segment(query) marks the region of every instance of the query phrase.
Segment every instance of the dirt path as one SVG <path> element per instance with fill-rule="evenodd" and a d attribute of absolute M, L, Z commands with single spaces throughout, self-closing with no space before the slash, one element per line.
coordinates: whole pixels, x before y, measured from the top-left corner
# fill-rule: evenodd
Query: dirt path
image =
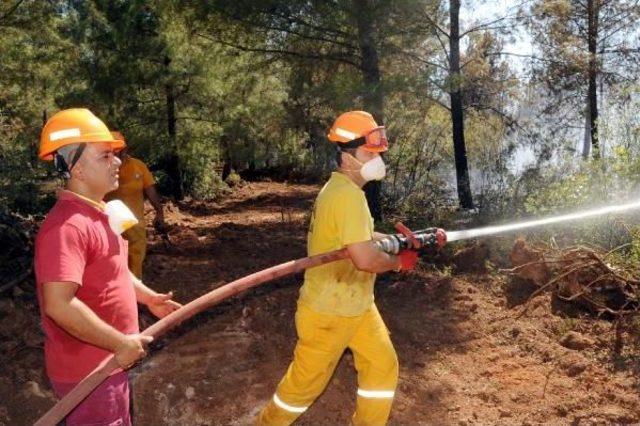
<path fill-rule="evenodd" d="M 401 364 L 400 383 L 390 422 L 399 425 L 437 425 L 640 424 L 640 392 L 637 367 L 639 358 L 629 343 L 620 353 L 613 352 L 614 331 L 606 320 L 567 318 L 545 294 L 531 301 L 527 313 L 518 318 L 532 289 L 498 274 L 446 276 L 425 270 L 409 275 L 387 274 L 377 279 L 376 301 L 391 333 Z M 182 326 L 154 345 L 152 357 L 134 371 L 134 413 L 137 425 L 246 425 L 268 400 L 291 359 L 295 338 L 293 317 L 301 275 L 258 288 L 213 309 Z M 171 232 L 172 246 L 153 236 L 144 279 L 159 290 L 175 290 L 179 299 L 186 302 L 233 279 L 304 254 L 308 213 L 318 190 L 315 186 L 251 183 L 220 204 L 194 204 L 172 207 L 166 219 L 177 227 Z M 7 397 L 0 401 L 0 424 L 29 424 L 52 403 L 40 368 L 37 344 L 22 355 L 32 364 L 28 368 L 13 358 L 26 372 L 0 377 L 0 391 Z M 299 420 L 300 425 L 347 425 L 355 405 L 356 378 L 351 355 L 346 353 L 326 391 Z M 564 348 L 559 342 L 571 330 L 581 339 L 580 351 Z M 34 409 L 25 414 L 25 404 Z M 38 326 L 32 320 L 27 327 Z M 144 323 L 152 320 L 143 315 Z"/>

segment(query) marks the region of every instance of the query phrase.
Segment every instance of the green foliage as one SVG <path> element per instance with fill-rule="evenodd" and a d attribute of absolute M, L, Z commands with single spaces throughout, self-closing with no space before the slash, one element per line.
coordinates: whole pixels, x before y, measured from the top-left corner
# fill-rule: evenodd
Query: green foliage
<path fill-rule="evenodd" d="M 240 175 L 236 172 L 234 171 L 233 170 L 225 180 L 226 183 L 231 187 L 236 187 L 242 184 L 242 179 Z"/>
<path fill-rule="evenodd" d="M 598 126 L 603 138 L 622 150 L 606 153 L 603 163 L 576 164 L 571 152 L 565 160 L 556 159 L 577 143 L 572 135 L 543 134 L 549 124 L 546 115 L 529 128 L 530 140 L 514 134 L 524 126 L 504 114 L 521 100 L 530 101 L 530 93 L 522 95 L 507 56 L 502 55 L 506 33 L 491 26 L 466 27 L 461 55 L 462 74 L 450 81 L 442 32 L 448 28 L 446 3 L 432 0 L 365 2 L 341 0 L 335 2 L 219 0 L 209 2 L 121 0 L 75 0 L 67 1 L 25 1 L 6 18 L 0 18 L 0 160 L 0 204 L 27 214 L 42 211 L 48 206 L 57 182 L 50 167 L 36 157 L 38 136 L 44 120 L 59 108 L 88 106 L 112 128 L 123 132 L 133 153 L 149 165 L 166 195 L 179 180 L 187 196 L 211 199 L 230 190 L 221 179 L 222 168 L 251 176 L 301 177 L 319 183 L 334 166 L 335 150 L 325 136 L 335 116 L 349 109 L 375 109 L 387 125 L 391 146 L 385 157 L 389 174 L 382 187 L 386 215 L 429 223 L 446 223 L 455 219 L 455 173 L 448 91 L 453 83 L 461 88 L 465 111 L 465 138 L 473 188 L 486 223 L 526 215 L 544 215 L 615 199 L 635 190 L 640 142 L 637 87 L 633 82 L 607 95 L 611 119 Z M 537 45 L 554 45 L 547 69 L 537 62 L 533 70 L 555 84 L 552 88 L 537 95 L 560 94 L 583 101 L 583 52 L 572 47 L 584 44 L 584 36 L 567 17 L 578 17 L 573 2 L 540 0 L 533 3 L 535 13 L 529 26 Z M 539 139 L 547 144 L 538 151 L 538 159 L 556 161 L 554 168 L 533 168 L 516 177 L 509 167 L 515 145 Z M 240 176 L 232 174 L 227 181 L 232 187 Z M 4 17 L 8 6 L 1 5 L 0 17 Z"/>
<path fill-rule="evenodd" d="M 402 102 L 405 108 L 391 108 L 389 132 L 395 137 L 385 160 L 389 166 L 389 171 L 383 187 L 385 198 L 386 211 L 392 211 L 402 217 L 435 220 L 434 214 L 440 211 L 448 189 L 439 172 L 439 167 L 445 158 L 452 156 L 449 144 L 450 126 L 447 112 L 438 106 L 426 107 L 426 113 L 403 102 L 405 98 L 391 98 L 392 103 L 398 102 L 398 107 Z"/>
<path fill-rule="evenodd" d="M 628 270 L 633 270 L 637 271 L 640 270 L 640 226 L 636 225 L 627 227 L 627 231 L 629 234 L 629 240 L 626 242 L 627 246 L 623 246 L 614 252 L 610 257 L 612 264 L 624 266 Z"/>
<path fill-rule="evenodd" d="M 593 208 L 626 203 L 637 200 L 640 188 L 640 157 L 632 157 L 624 147 L 620 147 L 615 150 L 615 157 L 603 160 L 579 164 L 571 173 L 563 173 L 564 165 L 555 170 L 544 175 L 536 191 L 531 193 L 524 202 L 524 209 L 526 213 L 537 216 L 549 216 L 565 212 L 578 212 Z M 637 211 L 631 211 L 623 217 L 602 217 L 559 225 L 565 234 L 571 234 L 578 241 L 608 248 L 613 248 L 626 243 L 635 244 L 636 237 L 633 223 L 637 223 L 638 215 Z M 551 234 L 554 229 L 544 231 Z"/>
<path fill-rule="evenodd" d="M 37 149 L 40 127 L 44 118 L 55 108 L 55 99 L 69 87 L 63 75 L 70 71 L 69 63 L 73 53 L 69 45 L 60 34 L 61 18 L 55 13 L 61 3 L 56 1 L 40 2 L 27 1 L 16 8 L 12 8 L 14 1 L 0 6 L 0 105 L 0 207 L 24 214 L 38 213 L 51 206 L 52 192 L 50 186 L 46 184 L 48 177 L 45 166 L 37 160 Z"/>
<path fill-rule="evenodd" d="M 638 194 L 640 182 L 640 158 L 632 158 L 626 148 L 618 146 L 615 150 L 615 157 L 606 160 L 580 163 L 574 172 L 567 175 L 558 177 L 557 171 L 547 176 L 548 184 L 540 187 L 536 193 L 529 196 L 525 202 L 525 208 L 528 213 L 543 214 L 551 213 L 560 209 L 572 209 L 598 205 L 606 205 L 612 202 L 623 202 Z"/>

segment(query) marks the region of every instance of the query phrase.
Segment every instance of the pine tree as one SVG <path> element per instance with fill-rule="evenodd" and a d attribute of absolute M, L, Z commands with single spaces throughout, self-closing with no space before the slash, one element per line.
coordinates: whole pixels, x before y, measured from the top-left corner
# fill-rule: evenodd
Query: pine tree
<path fill-rule="evenodd" d="M 552 94 L 547 111 L 550 116 L 568 115 L 568 120 L 577 121 L 582 114 L 574 111 L 584 111 L 586 125 L 585 136 L 586 143 L 582 153 L 583 158 L 599 158 L 601 154 L 601 143 L 598 125 L 600 103 L 598 99 L 602 90 L 615 87 L 617 83 L 633 81 L 638 71 L 638 55 L 640 47 L 633 25 L 640 15 L 640 0 L 591 0 L 581 1 L 559 0 L 538 0 L 531 5 L 526 3 L 524 19 L 541 54 L 533 60 L 537 81 L 543 84 Z M 567 121 L 558 125 L 567 129 Z"/>

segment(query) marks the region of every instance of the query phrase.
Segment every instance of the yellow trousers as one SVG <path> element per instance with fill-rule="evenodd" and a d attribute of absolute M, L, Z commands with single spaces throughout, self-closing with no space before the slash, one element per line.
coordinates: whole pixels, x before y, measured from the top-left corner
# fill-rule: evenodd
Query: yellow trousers
<path fill-rule="evenodd" d="M 355 317 L 345 317 L 319 313 L 299 303 L 296 315 L 296 324 L 298 340 L 294 353 L 294 358 L 272 399 L 259 415 L 256 425 L 288 425 L 294 422 L 313 402 L 322 393 L 331 377 L 340 358 L 346 348 L 352 350 L 358 377 L 357 404 L 352 420 L 354 425 L 385 425 L 388 419 L 398 379 L 398 360 L 386 327 L 375 305 L 362 315 Z"/>
<path fill-rule="evenodd" d="M 138 278 L 142 279 L 143 262 L 146 255 L 147 242 L 146 227 L 143 221 L 127 230 L 123 233 L 123 237 L 128 241 L 128 262 L 130 271 Z"/>

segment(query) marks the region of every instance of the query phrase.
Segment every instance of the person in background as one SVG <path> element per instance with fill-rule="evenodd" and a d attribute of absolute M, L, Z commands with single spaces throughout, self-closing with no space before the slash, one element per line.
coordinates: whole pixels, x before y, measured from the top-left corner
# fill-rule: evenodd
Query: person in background
<path fill-rule="evenodd" d="M 143 161 L 129 155 L 127 146 L 117 153 L 122 162 L 119 173 L 119 185 L 117 189 L 107 195 L 107 200 L 120 199 L 134 214 L 138 220 L 138 224 L 124 232 L 123 236 L 129 243 L 129 268 L 135 274 L 137 278 L 142 279 L 143 263 L 146 256 L 147 240 L 146 225 L 144 215 L 144 198 L 148 198 L 156 212 L 154 225 L 159 231 L 164 232 L 166 228 L 161 200 L 156 189 L 153 176 Z M 112 134 L 115 139 L 126 141 L 120 132 L 114 131 Z"/>

